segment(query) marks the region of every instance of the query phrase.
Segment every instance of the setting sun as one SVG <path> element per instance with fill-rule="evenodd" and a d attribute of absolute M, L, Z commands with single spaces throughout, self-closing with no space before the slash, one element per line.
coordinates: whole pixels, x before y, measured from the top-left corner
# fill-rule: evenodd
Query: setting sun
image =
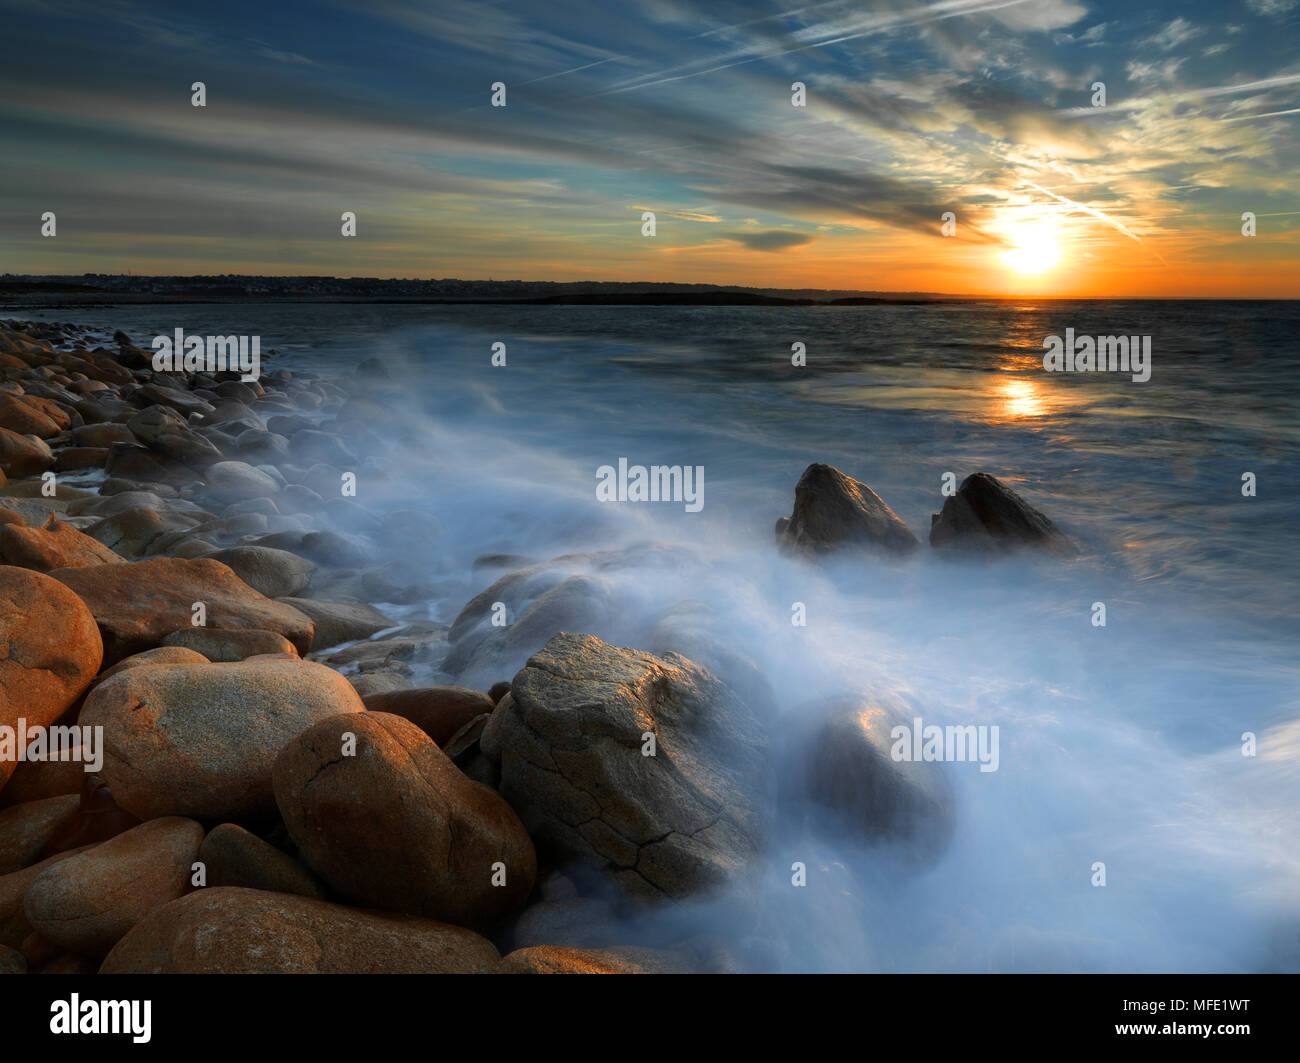
<path fill-rule="evenodd" d="M 1045 224 L 1024 227 L 1010 236 L 1011 246 L 1001 254 L 1003 263 L 1014 272 L 1032 274 L 1043 273 L 1057 264 L 1060 252 L 1055 229 Z"/>

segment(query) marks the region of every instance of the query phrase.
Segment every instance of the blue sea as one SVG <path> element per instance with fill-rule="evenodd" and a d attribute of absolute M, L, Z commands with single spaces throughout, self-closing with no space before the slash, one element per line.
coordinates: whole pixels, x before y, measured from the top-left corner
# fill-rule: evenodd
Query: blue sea
<path fill-rule="evenodd" d="M 479 554 L 510 553 L 537 559 L 651 541 L 682 545 L 689 561 L 622 572 L 626 600 L 650 618 L 681 600 L 705 601 L 722 621 L 718 636 L 759 664 L 785 712 L 836 693 L 883 685 L 907 698 L 929 722 L 999 725 L 999 771 L 946 764 L 957 798 L 957 834 L 945 858 L 929 871 L 885 875 L 855 842 L 777 828 L 771 854 L 769 928 L 779 969 L 843 971 L 1267 971 L 1300 969 L 1300 623 L 1295 606 L 1300 588 L 1300 304 L 1279 302 L 1033 301 L 777 308 L 252 303 L 10 310 L 6 314 L 124 329 L 144 348 L 155 333 L 258 334 L 269 366 L 322 373 L 346 387 L 369 358 L 398 386 L 390 421 L 372 424 L 388 480 L 363 503 L 427 513 L 428 540 L 410 544 L 442 591 L 419 612 L 444 623 L 492 578 L 470 569 Z M 873 488 L 924 542 L 947 474 L 993 473 L 1054 520 L 1082 549 L 1078 562 L 951 563 L 924 552 L 907 563 L 853 559 L 812 566 L 776 552 L 772 525 L 790 511 L 795 483 L 809 462 L 826 462 Z M 1045 373 L 1043 338 L 1075 334 L 1152 336 L 1151 378 L 1142 384 L 1121 373 Z M 703 467 L 705 506 L 597 502 L 597 469 L 619 462 Z M 811 870 L 804 894 L 789 887 L 789 865 L 803 859 Z M 793 602 L 805 603 L 807 627 L 791 625 Z M 806 346 L 806 367 L 790 364 L 794 343 Z M 493 344 L 505 344 L 505 366 L 492 365 Z M 1092 624 L 1096 602 L 1106 605 L 1106 626 Z"/>

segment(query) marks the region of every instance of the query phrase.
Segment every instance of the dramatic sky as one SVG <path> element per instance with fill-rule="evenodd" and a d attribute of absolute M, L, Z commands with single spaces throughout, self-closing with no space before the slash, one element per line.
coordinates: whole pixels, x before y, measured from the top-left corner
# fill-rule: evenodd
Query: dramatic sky
<path fill-rule="evenodd" d="M 31 273 L 111 272 L 638 280 L 1002 294 L 1300 297 L 1300 0 L 1134 3 L 1105 0 L 858 0 L 791 6 L 793 0 L 429 0 L 222 0 L 218 3 L 133 3 L 128 0 L 0 0 L 0 271 Z M 339 236 L 341 212 L 357 213 L 357 238 Z M 42 212 L 57 213 L 57 237 L 40 236 Z M 192 82 L 206 83 L 207 107 L 191 106 Z M 657 235 L 642 236 L 642 211 L 657 213 Z M 490 105 L 493 82 L 506 84 L 506 107 Z M 806 107 L 791 106 L 793 82 L 806 84 Z M 1242 236 L 1244 211 L 1255 212 L 1258 236 Z M 943 212 L 956 214 L 956 235 L 941 235 Z M 1094 82 L 1105 83 L 1106 106 L 1093 107 Z"/>

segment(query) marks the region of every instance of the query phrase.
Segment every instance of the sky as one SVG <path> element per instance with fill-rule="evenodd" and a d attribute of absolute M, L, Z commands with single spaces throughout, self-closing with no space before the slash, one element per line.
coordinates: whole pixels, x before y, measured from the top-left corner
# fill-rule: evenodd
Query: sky
<path fill-rule="evenodd" d="M 1071 0 L 904 0 L 809 3 L 720 0 L 549 0 L 535 3 L 383 0 L 132 3 L 127 0 L 0 0 L 0 273 L 250 274 L 649 281 L 1019 296 L 1300 298 L 1300 0 L 1153 3 Z M 356 236 L 341 236 L 342 212 L 356 212 Z M 55 212 L 56 236 L 41 235 L 45 211 Z M 202 81 L 207 106 L 193 107 L 192 84 Z M 492 106 L 494 83 L 505 85 L 505 106 Z M 1255 236 L 1243 236 L 1243 212 L 1254 214 Z M 654 236 L 643 235 L 644 211 L 655 213 Z"/>

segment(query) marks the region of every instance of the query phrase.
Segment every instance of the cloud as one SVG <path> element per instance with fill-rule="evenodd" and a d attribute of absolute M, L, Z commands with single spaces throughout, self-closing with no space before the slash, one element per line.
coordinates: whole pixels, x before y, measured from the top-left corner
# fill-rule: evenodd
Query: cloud
<path fill-rule="evenodd" d="M 741 243 L 753 250 L 769 252 L 774 252 L 809 243 L 815 238 L 807 234 L 776 229 L 753 232 L 734 232 L 722 234 L 728 239 Z"/>
<path fill-rule="evenodd" d="M 1179 17 L 1166 24 L 1161 30 L 1145 40 L 1144 44 L 1165 51 L 1169 51 L 1202 35 L 1203 31 L 1189 22 L 1185 19 Z"/>
<path fill-rule="evenodd" d="M 1269 17 L 1285 15 L 1295 8 L 1300 0 L 1246 0 L 1247 5 L 1250 9 L 1258 14 Z"/>

